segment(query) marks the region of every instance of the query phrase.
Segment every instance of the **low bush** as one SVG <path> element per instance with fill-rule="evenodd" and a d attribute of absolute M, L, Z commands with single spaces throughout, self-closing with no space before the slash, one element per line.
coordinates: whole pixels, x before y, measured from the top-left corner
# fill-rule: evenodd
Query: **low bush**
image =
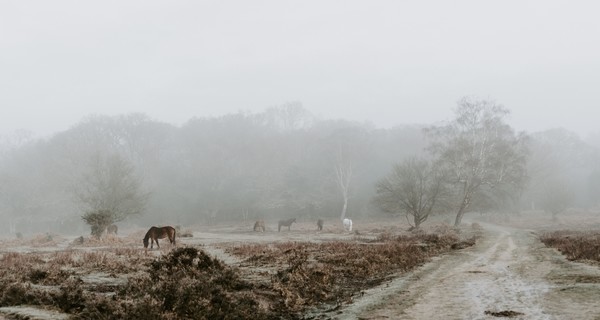
<path fill-rule="evenodd" d="M 151 262 L 148 267 L 147 273 L 130 280 L 126 286 L 111 298 L 97 299 L 86 304 L 86 309 L 82 310 L 80 317 L 87 319 L 97 314 L 116 319 L 135 319 L 142 315 L 144 319 L 242 319 L 246 318 L 263 319 L 269 319 L 270 310 L 261 310 L 253 297 L 252 284 L 241 279 L 237 270 L 227 266 L 220 261 L 207 255 L 204 251 L 189 247 L 183 247 L 171 251 L 167 256 Z M 118 303 L 110 303 L 110 299 Z"/>
<path fill-rule="evenodd" d="M 594 232 L 592 231 L 582 232 L 562 230 L 560 231 L 549 232 L 541 234 L 539 238 L 546 246 L 555 248 L 565 255 L 568 260 L 588 260 L 600 262 L 600 232 Z"/>

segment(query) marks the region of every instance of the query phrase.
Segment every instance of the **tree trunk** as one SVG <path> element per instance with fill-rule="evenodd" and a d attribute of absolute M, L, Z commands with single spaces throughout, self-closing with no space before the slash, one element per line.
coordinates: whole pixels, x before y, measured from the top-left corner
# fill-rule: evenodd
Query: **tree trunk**
<path fill-rule="evenodd" d="M 345 195 L 344 200 L 344 202 L 341 214 L 341 220 L 344 220 L 346 216 L 348 201 L 348 199 Z"/>
<path fill-rule="evenodd" d="M 468 206 L 470 202 L 470 196 L 467 192 L 464 197 L 458 210 L 456 217 L 454 226 L 457 227 L 461 224 L 462 219 Z"/>
<path fill-rule="evenodd" d="M 336 178 L 342 194 L 344 203 L 343 208 L 341 214 L 341 220 L 343 220 L 346 216 L 347 209 L 349 197 L 349 186 L 352 175 L 352 167 L 349 162 L 345 162 L 341 160 L 341 156 L 340 155 L 339 165 L 334 165 L 336 176 Z"/>
<path fill-rule="evenodd" d="M 464 211 L 459 209 L 459 212 L 457 213 L 455 221 L 454 226 L 457 227 L 461 224 L 462 218 L 464 215 Z"/>
<path fill-rule="evenodd" d="M 414 229 L 418 230 L 419 229 L 420 229 L 421 220 L 416 214 L 414 217 Z"/>

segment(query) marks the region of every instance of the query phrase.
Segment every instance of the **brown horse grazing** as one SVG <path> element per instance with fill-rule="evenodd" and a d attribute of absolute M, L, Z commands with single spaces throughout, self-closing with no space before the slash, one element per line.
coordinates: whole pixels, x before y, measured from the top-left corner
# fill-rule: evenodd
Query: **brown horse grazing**
<path fill-rule="evenodd" d="M 324 220 L 322 219 L 318 219 L 317 223 L 318 231 L 322 231 L 323 230 Z"/>
<path fill-rule="evenodd" d="M 265 232 L 265 225 L 263 220 L 259 220 L 255 222 L 253 230 L 256 231 L 260 231 Z"/>
<path fill-rule="evenodd" d="M 278 232 L 280 232 L 282 226 L 284 226 L 288 227 L 288 230 L 290 230 L 292 222 L 296 222 L 296 218 L 290 218 L 292 219 L 284 220 L 280 220 L 278 223 Z"/>
<path fill-rule="evenodd" d="M 117 233 L 118 228 L 117 225 L 113 224 L 112 224 L 108 226 L 106 231 L 108 235 L 109 234 L 113 234 L 116 235 Z"/>
<path fill-rule="evenodd" d="M 176 245 L 176 229 L 170 226 L 161 227 L 157 227 L 153 226 L 148 231 L 145 236 L 143 240 L 144 246 L 147 250 L 148 245 L 148 241 L 150 238 L 150 248 L 153 249 L 153 243 L 156 242 L 158 248 L 160 248 L 158 241 L 158 239 L 162 239 L 168 237 L 171 244 Z"/>

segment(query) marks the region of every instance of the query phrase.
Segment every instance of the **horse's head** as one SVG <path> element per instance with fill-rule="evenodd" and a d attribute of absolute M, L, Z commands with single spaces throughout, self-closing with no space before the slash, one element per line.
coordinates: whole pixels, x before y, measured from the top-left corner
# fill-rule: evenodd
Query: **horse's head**
<path fill-rule="evenodd" d="M 143 240 L 144 248 L 147 248 L 149 243 L 148 238 L 144 238 Z"/>

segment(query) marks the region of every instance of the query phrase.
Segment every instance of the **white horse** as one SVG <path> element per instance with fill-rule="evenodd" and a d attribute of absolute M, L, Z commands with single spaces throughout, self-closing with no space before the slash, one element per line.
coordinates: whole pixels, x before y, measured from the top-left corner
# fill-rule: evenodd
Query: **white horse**
<path fill-rule="evenodd" d="M 345 218 L 344 220 L 343 218 L 343 223 L 344 229 L 348 231 L 352 231 L 352 220 L 347 218 Z"/>

